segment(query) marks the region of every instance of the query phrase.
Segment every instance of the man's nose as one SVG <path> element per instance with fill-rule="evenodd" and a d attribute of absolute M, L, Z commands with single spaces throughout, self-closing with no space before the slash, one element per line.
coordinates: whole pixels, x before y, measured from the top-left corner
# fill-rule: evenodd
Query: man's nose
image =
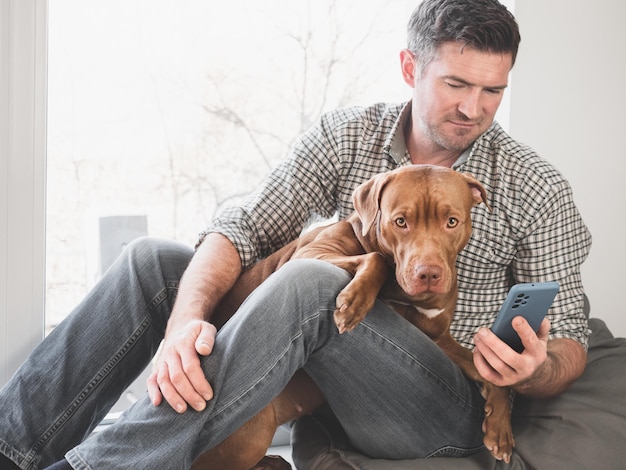
<path fill-rule="evenodd" d="M 458 107 L 458 110 L 469 119 L 472 120 L 476 119 L 480 116 L 481 110 L 481 89 L 469 89 L 465 94 Z"/>

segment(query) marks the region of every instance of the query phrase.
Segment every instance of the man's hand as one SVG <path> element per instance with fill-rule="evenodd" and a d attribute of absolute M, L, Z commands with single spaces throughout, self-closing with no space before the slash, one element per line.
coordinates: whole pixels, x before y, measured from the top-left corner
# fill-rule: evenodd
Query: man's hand
<path fill-rule="evenodd" d="M 200 320 L 196 320 L 186 323 L 183 327 L 167 332 L 156 361 L 154 369 L 147 381 L 148 393 L 153 404 L 158 407 L 164 398 L 176 412 L 184 413 L 189 405 L 197 411 L 202 411 L 206 406 L 206 402 L 213 397 L 213 391 L 205 376 L 201 367 L 199 355 L 207 356 L 211 353 L 215 344 L 216 328 L 210 323 Z"/>
<path fill-rule="evenodd" d="M 475 336 L 474 363 L 479 373 L 487 380 L 499 386 L 510 386 L 519 393 L 536 398 L 546 398 L 553 397 L 561 393 L 584 372 L 587 360 L 586 349 L 574 339 L 562 338 L 548 339 L 551 324 L 545 318 L 536 334 L 523 317 L 515 317 L 513 321 L 513 327 L 519 335 L 525 348 L 521 355 L 514 351 L 487 328 L 481 328 Z"/>
<path fill-rule="evenodd" d="M 481 328 L 475 336 L 474 363 L 481 376 L 493 384 L 500 386 L 513 386 L 526 381 L 533 377 L 546 361 L 548 356 L 548 336 L 550 329 L 550 322 L 545 318 L 536 334 L 523 317 L 518 316 L 513 319 L 513 327 L 520 337 L 525 348 L 521 354 L 515 351 L 502 341 L 489 328 Z"/>
<path fill-rule="evenodd" d="M 147 382 L 149 396 L 154 406 L 159 406 L 164 398 L 177 412 L 182 413 L 188 409 L 188 405 L 198 411 L 204 410 L 207 401 L 213 398 L 213 391 L 205 376 L 200 364 L 200 355 L 205 356 L 211 354 L 214 346 L 217 332 L 215 327 L 207 321 L 223 296 L 235 283 L 242 269 L 238 252 L 230 241 L 219 233 L 210 233 L 198 248 L 184 274 L 181 280 L 176 299 L 166 330 L 164 339 L 155 360 L 155 367 Z"/>

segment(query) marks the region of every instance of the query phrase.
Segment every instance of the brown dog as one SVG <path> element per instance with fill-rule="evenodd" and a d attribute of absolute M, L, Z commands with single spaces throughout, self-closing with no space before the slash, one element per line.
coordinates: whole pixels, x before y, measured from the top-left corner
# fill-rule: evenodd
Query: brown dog
<path fill-rule="evenodd" d="M 471 207 L 482 202 L 487 204 L 485 189 L 473 177 L 443 167 L 412 165 L 376 176 L 356 189 L 353 197 L 355 213 L 347 219 L 308 233 L 283 248 L 242 274 L 236 285 L 223 300 L 212 319 L 218 327 L 228 320 L 248 294 L 275 270 L 291 258 L 314 258 L 326 260 L 352 273 L 354 277 L 338 296 L 335 320 L 340 333 L 352 330 L 372 308 L 378 295 L 403 316 L 433 339 L 470 379 L 482 383 L 485 400 L 484 443 L 496 458 L 509 461 L 514 444 L 511 428 L 508 390 L 494 386 L 480 377 L 473 364 L 472 353 L 454 340 L 449 331 L 457 300 L 456 258 L 469 239 L 471 231 Z M 194 470 L 223 468 L 236 469 L 263 468 L 262 459 L 278 426 L 312 411 L 325 401 L 321 393 L 304 371 L 298 371 L 281 394 L 263 410 L 217 447 L 206 452 L 193 465 Z"/>

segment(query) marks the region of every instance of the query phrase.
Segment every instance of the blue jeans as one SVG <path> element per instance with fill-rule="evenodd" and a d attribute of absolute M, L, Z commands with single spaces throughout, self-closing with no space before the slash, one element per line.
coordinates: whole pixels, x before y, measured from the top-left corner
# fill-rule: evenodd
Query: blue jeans
<path fill-rule="evenodd" d="M 186 469 L 203 451 L 216 445 L 265 406 L 284 387 L 296 369 L 303 368 L 317 382 L 355 447 L 374 457 L 395 459 L 440 455 L 465 455 L 482 447 L 483 402 L 477 387 L 423 334 L 380 302 L 354 331 L 339 335 L 332 319 L 336 295 L 351 278 L 345 271 L 322 261 L 300 260 L 288 263 L 258 288 L 219 332 L 213 353 L 200 362 L 216 393 L 203 412 L 175 413 L 166 403 L 154 408 L 147 396 L 129 409 L 115 424 L 96 434 L 90 433 L 120 395 L 149 362 L 161 341 L 181 277 L 194 252 L 180 244 L 152 239 L 142 239 L 131 244 L 81 304 L 36 349 L 0 393 L 0 450 L 24 469 L 41 468 L 65 456 L 73 467 L 80 469 Z"/>

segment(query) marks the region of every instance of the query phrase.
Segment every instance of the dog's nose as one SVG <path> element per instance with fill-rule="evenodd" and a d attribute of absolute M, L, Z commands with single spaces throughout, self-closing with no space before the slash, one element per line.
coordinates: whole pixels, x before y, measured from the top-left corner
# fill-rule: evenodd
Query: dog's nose
<path fill-rule="evenodd" d="M 443 275 L 443 270 L 440 266 L 434 265 L 421 265 L 416 268 L 415 277 L 418 283 L 425 287 L 427 286 L 432 288 L 437 286 L 441 280 Z"/>
<path fill-rule="evenodd" d="M 397 279 L 400 286 L 405 293 L 410 296 L 414 296 L 427 293 L 432 293 L 439 294 L 447 291 L 450 287 L 445 269 L 445 267 L 435 263 L 436 264 L 417 264 L 401 272 L 397 275 Z"/>

